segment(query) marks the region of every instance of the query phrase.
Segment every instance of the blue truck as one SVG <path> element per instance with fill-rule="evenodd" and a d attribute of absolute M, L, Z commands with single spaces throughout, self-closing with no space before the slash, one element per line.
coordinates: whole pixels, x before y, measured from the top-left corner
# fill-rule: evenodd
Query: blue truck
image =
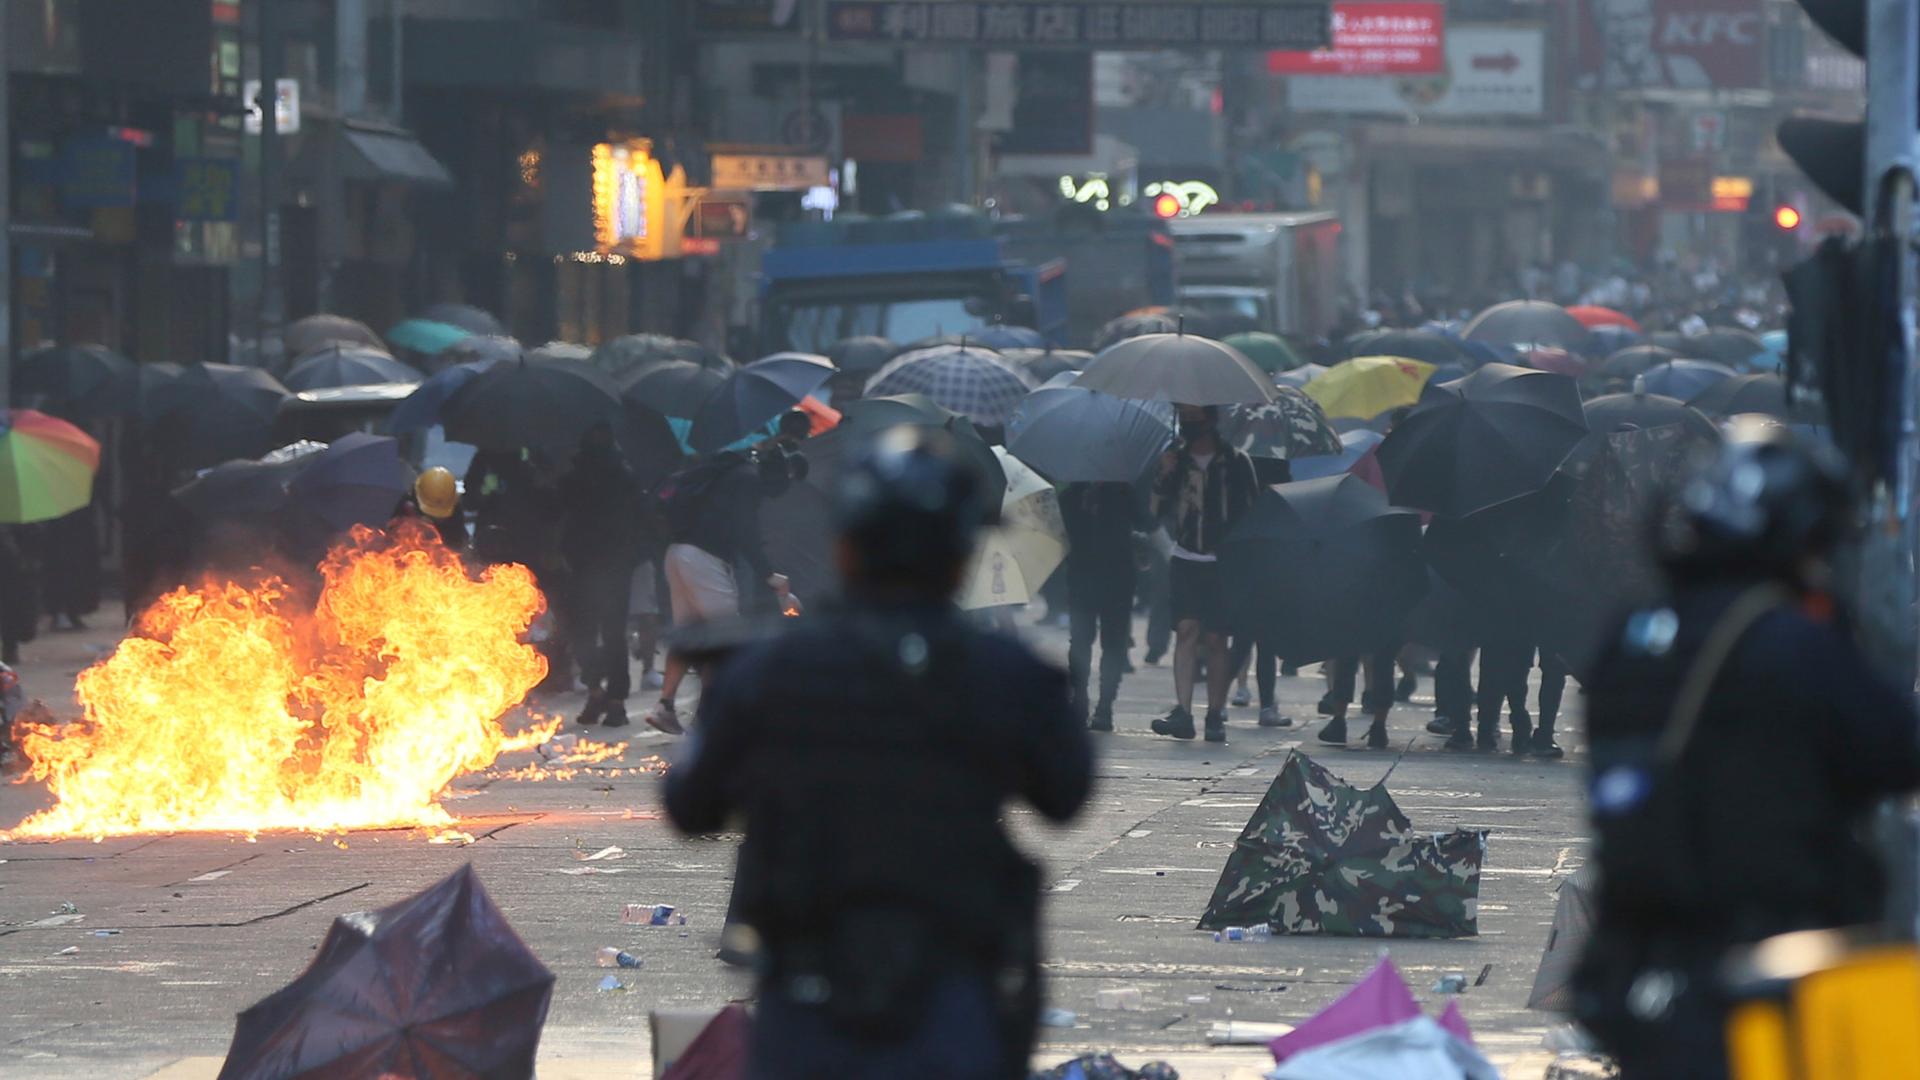
<path fill-rule="evenodd" d="M 845 337 L 873 335 L 904 344 L 940 335 L 956 335 L 998 324 L 1032 327 L 1059 347 L 1083 345 L 1100 323 L 1131 308 L 1174 301 L 1172 246 L 1164 231 L 1114 229 L 1097 234 L 1023 221 L 993 222 L 975 212 L 955 211 L 933 214 L 907 213 L 874 219 L 846 216 L 831 222 L 794 223 L 783 227 L 763 260 L 760 287 L 760 347 L 763 353 L 785 350 L 820 352 Z"/>

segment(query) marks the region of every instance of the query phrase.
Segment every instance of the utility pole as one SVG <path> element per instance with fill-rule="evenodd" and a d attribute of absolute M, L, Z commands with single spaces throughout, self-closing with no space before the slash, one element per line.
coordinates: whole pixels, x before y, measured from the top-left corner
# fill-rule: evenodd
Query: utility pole
<path fill-rule="evenodd" d="M 10 239 L 11 217 L 10 171 L 11 151 L 9 75 L 7 53 L 4 40 L 4 28 L 0 28 L 0 410 L 10 405 L 10 383 L 13 346 L 11 299 L 11 244 Z"/>
<path fill-rule="evenodd" d="M 261 116 L 259 167 L 261 225 L 261 248 L 257 354 L 261 364 L 269 365 L 279 358 L 285 313 L 284 285 L 281 272 L 282 252 L 280 193 L 281 168 L 278 123 L 278 85 L 284 59 L 280 25 L 280 5 L 274 0 L 257 4 L 260 90 L 257 98 Z"/>

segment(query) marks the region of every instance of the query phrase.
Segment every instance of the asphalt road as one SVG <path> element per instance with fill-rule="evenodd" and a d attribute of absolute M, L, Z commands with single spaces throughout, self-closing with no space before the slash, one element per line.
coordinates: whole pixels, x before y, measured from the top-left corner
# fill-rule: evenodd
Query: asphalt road
<path fill-rule="evenodd" d="M 1216 1021 L 1298 1022 L 1335 997 L 1388 951 L 1432 1012 L 1449 999 L 1428 989 L 1443 975 L 1462 973 L 1473 986 L 1458 999 L 1483 1048 L 1508 1077 L 1540 1077 L 1552 1056 L 1539 1047 L 1550 1018 L 1524 1009 L 1560 881 L 1583 861 L 1576 698 L 1561 743 L 1574 752 L 1563 763 L 1444 751 L 1420 730 L 1430 712 L 1429 688 L 1393 713 L 1391 752 L 1314 747 L 1309 726 L 1260 731 L 1250 709 L 1234 710 L 1227 745 L 1168 742 L 1145 731 L 1172 697 L 1167 669 L 1145 667 L 1124 686 L 1116 734 L 1100 736 L 1099 785 L 1088 811 L 1070 828 L 1052 829 L 1020 809 L 1011 816 L 1023 844 L 1042 859 L 1051 882 L 1046 952 L 1051 1004 L 1077 1014 L 1074 1027 L 1047 1029 L 1042 1059 L 1059 1060 L 1085 1050 L 1115 1050 L 1125 1062 L 1169 1058 L 1189 1077 L 1251 1077 L 1272 1060 L 1262 1048 L 1209 1048 L 1205 1034 Z M 183 835 L 80 842 L 0 844 L 0 1073 L 10 1077 L 213 1077 L 231 1035 L 234 1013 L 297 976 L 335 915 L 398 901 L 469 860 L 520 934 L 558 977 L 541 1056 L 541 1076 L 649 1076 L 649 1010 L 710 1007 L 750 995 L 749 981 L 712 959 L 731 875 L 736 837 L 678 839 L 659 816 L 653 754 L 670 754 L 672 739 L 635 733 L 624 759 L 562 779 L 462 778 L 446 803 L 476 840 L 466 845 L 431 844 L 417 831 L 364 832 L 340 837 Z M 1490 828 L 1477 938 L 1445 942 L 1309 937 L 1230 945 L 1193 930 L 1234 840 L 1288 751 L 1298 746 L 1356 785 L 1382 779 L 1418 829 Z M 111 645 L 110 632 L 48 635 L 26 648 L 25 680 L 36 697 L 65 701 L 75 672 Z M 620 912 L 628 902 L 676 904 L 689 918 L 686 928 L 623 927 Z M 603 993 L 595 951 L 612 944 L 644 957 L 643 969 L 617 972 L 627 989 Z M 1305 725 L 1323 685 L 1310 674 L 1280 682 L 1283 708 Z M 45 803 L 44 791 L 18 784 L 0 787 L 0 829 Z M 1099 1010 L 1098 990 L 1139 987 L 1144 1011 Z M 1033 631 L 1038 644 L 1057 655 L 1065 643 L 1057 630 Z M 625 855 L 591 862 L 577 857 L 610 845 Z"/>

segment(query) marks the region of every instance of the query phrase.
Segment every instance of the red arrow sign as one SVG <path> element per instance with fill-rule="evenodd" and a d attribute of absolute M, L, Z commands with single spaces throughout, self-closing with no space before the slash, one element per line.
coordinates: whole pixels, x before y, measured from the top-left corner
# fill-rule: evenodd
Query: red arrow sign
<path fill-rule="evenodd" d="M 1475 55 L 1471 60 L 1471 67 L 1476 70 L 1491 70 L 1510 75 L 1521 65 L 1521 59 L 1510 51 L 1503 54 L 1491 56 Z"/>

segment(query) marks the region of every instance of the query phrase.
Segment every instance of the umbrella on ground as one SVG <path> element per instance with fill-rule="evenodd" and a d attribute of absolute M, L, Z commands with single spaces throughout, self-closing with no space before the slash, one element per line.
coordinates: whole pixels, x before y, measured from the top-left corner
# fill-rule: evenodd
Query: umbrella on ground
<path fill-rule="evenodd" d="M 1007 448 L 1020 459 L 1057 483 L 1092 482 L 1133 482 L 1141 478 L 1174 437 L 1173 409 L 1164 402 L 1145 402 L 1119 398 L 1069 385 L 1034 390 L 1017 408 L 1007 427 Z"/>
<path fill-rule="evenodd" d="M 295 392 L 328 388 L 387 383 L 417 383 L 423 380 L 419 371 L 395 359 L 381 348 L 335 342 L 327 344 L 297 360 L 283 378 L 284 386 Z"/>
<path fill-rule="evenodd" d="M 335 441 L 325 449 L 301 460 L 299 470 L 287 484 L 291 506 L 303 515 L 320 522 L 331 532 L 343 532 L 355 525 L 382 526 L 390 520 L 401 499 L 410 491 L 416 473 L 400 456 L 398 440 L 355 431 Z"/>
<path fill-rule="evenodd" d="M 1573 976 L 1590 936 L 1597 912 L 1596 897 L 1597 873 L 1594 864 L 1588 864 L 1560 883 L 1557 890 L 1556 910 L 1526 1006 L 1530 1010 L 1571 1013 L 1573 1006 Z"/>
<path fill-rule="evenodd" d="M 945 409 L 964 415 L 981 426 L 1004 427 L 1021 400 L 1038 385 L 1026 372 L 1006 362 L 992 349 L 954 345 L 917 350 L 902 354 L 880 369 L 866 384 L 865 394 L 875 397 L 922 393 Z"/>
<path fill-rule="evenodd" d="M 1276 387 L 1276 397 L 1270 402 L 1259 405 L 1235 405 L 1225 410 L 1221 420 L 1221 433 L 1232 445 L 1254 457 L 1282 460 L 1337 453 L 1341 445 L 1339 435 L 1317 402 L 1296 387 Z"/>
<path fill-rule="evenodd" d="M 1569 377 L 1494 363 L 1444 388 L 1449 394 L 1430 401 L 1405 418 L 1381 444 L 1377 456 L 1393 503 L 1457 517 L 1540 490 L 1588 431 L 1577 387 Z"/>
<path fill-rule="evenodd" d="M 1391 640 L 1426 588 L 1426 573 L 1418 551 L 1420 528 L 1418 514 L 1390 507 L 1381 493 L 1355 476 L 1344 475 L 1283 484 L 1260 492 L 1254 505 L 1225 539 L 1220 556 L 1223 580 L 1240 583 L 1228 601 L 1229 626 L 1262 631 L 1276 652 L 1298 662 L 1368 653 Z"/>
<path fill-rule="evenodd" d="M 141 416 L 149 423 L 159 444 L 172 455 L 178 467 L 192 467 L 258 455 L 271 446 L 274 421 L 281 405 L 290 395 L 284 386 L 264 369 L 220 364 L 198 363 L 186 366 L 171 378 L 158 371 L 141 399 Z"/>
<path fill-rule="evenodd" d="M 1768 348 L 1758 335 L 1737 327 L 1711 327 L 1704 333 L 1687 337 L 1685 352 L 1687 356 L 1716 361 L 1738 370 L 1749 369 L 1756 358 L 1769 354 Z"/>
<path fill-rule="evenodd" d="M 1292 750 L 1235 844 L 1198 928 L 1265 925 L 1283 933 L 1320 933 L 1374 937 L 1449 938 L 1477 934 L 1477 891 L 1487 838 L 1486 831 L 1458 829 L 1446 833 L 1416 832 L 1382 783 L 1363 790 L 1348 785 L 1302 753 Z"/>
<path fill-rule="evenodd" d="M 1223 339 L 1224 343 L 1237 349 L 1263 371 L 1271 375 L 1297 368 L 1304 362 L 1284 339 L 1276 335 L 1263 332 L 1249 332 L 1231 335 Z"/>
<path fill-rule="evenodd" d="M 1297 368 L 1281 373 L 1274 377 L 1275 386 L 1291 386 L 1302 389 L 1312 381 L 1323 375 L 1332 368 L 1316 363 L 1307 363 Z"/>
<path fill-rule="evenodd" d="M 494 315 L 475 306 L 454 302 L 444 302 L 431 305 L 419 313 L 417 317 L 425 320 L 447 324 L 462 328 L 477 336 L 506 336 L 506 329 Z"/>
<path fill-rule="evenodd" d="M 494 365 L 494 361 L 476 361 L 446 367 L 428 377 L 388 415 L 387 432 L 398 434 L 427 430 L 440 422 L 439 413 L 444 404 L 470 381 Z"/>
<path fill-rule="evenodd" d="M 877 371 L 901 351 L 895 343 L 888 339 L 876 336 L 856 336 L 839 341 L 828 348 L 825 354 L 841 372 L 867 374 Z"/>
<path fill-rule="evenodd" d="M 384 909 L 337 917 L 306 971 L 290 984 L 242 1012 L 219 1080 L 291 1080 L 296 1077 L 403 1076 L 424 1080 L 452 1080 L 457 1077 L 530 1077 L 555 978 L 516 935 L 468 865 L 420 893 Z"/>
<path fill-rule="evenodd" d="M 1687 359 L 1677 359 L 1649 368 L 1636 379 L 1634 389 L 1690 401 L 1718 382 L 1734 377 L 1737 373 L 1734 369 L 1714 361 Z"/>
<path fill-rule="evenodd" d="M 52 520 L 86 507 L 91 502 L 94 477 L 99 467 L 100 449 L 99 443 L 75 425 L 31 409 L 10 409 L 0 416 L 0 524 L 24 524 Z"/>
<path fill-rule="evenodd" d="M 1370 356 L 1407 357 L 1440 367 L 1457 366 L 1468 368 L 1478 366 L 1476 360 L 1458 341 L 1439 331 L 1418 329 L 1368 330 L 1350 337 L 1344 344 L 1343 358 Z"/>
<path fill-rule="evenodd" d="M 1591 371 L 1589 376 L 1592 380 L 1620 384 L 1623 388 L 1629 387 L 1635 378 L 1653 368 L 1680 357 L 1670 349 L 1648 344 L 1633 346 L 1614 352 Z"/>
<path fill-rule="evenodd" d="M 1722 380 L 1704 390 L 1687 403 L 1709 416 L 1722 417 L 1751 413 L 1780 417 L 1789 416 L 1786 384 L 1780 376 L 1772 374 L 1745 374 Z"/>
<path fill-rule="evenodd" d="M 1016 348 L 1001 351 L 1002 359 L 1022 369 L 1037 383 L 1042 385 L 1064 373 L 1078 374 L 1091 360 L 1093 354 L 1078 350 L 1034 349 Z"/>
<path fill-rule="evenodd" d="M 628 402 L 642 406 L 667 417 L 691 421 L 708 399 L 725 381 L 725 375 L 710 368 L 684 361 L 668 361 L 644 367 L 626 383 L 622 395 Z"/>
<path fill-rule="evenodd" d="M 827 382 L 836 369 L 824 356 L 788 352 L 774 354 L 734 370 L 704 401 L 693 418 L 688 440 L 694 451 L 712 452 L 747 437 L 760 434 L 768 423 L 793 408 Z"/>
<path fill-rule="evenodd" d="M 1290 460 L 1290 469 L 1293 480 L 1298 481 L 1341 475 L 1352 469 L 1363 457 L 1383 440 L 1383 434 L 1367 429 L 1360 429 L 1340 434 L 1338 438 L 1340 448 L 1335 452 L 1295 458 Z"/>
<path fill-rule="evenodd" d="M 46 346 L 23 354 L 12 368 L 12 391 L 20 401 L 36 400 L 61 414 L 82 419 L 110 416 L 132 411 L 139 395 L 135 363 L 101 345 Z"/>
<path fill-rule="evenodd" d="M 971 342 L 997 351 L 1016 348 L 1029 349 L 1045 349 L 1049 343 L 1041 333 L 1034 329 L 1022 326 L 998 324 L 982 328 L 969 335 Z"/>
<path fill-rule="evenodd" d="M 283 335 L 285 354 L 297 357 L 306 355 L 330 343 L 367 346 L 385 351 L 386 343 L 369 327 L 361 321 L 335 314 L 317 314 L 304 317 L 287 326 Z"/>
<path fill-rule="evenodd" d="M 1594 305 L 1577 305 L 1566 308 L 1566 313 L 1575 319 L 1583 326 L 1590 330 L 1606 326 L 1618 326 L 1637 333 L 1641 330 L 1639 323 L 1628 315 L 1613 309 Z"/>
<path fill-rule="evenodd" d="M 1267 403 L 1275 398 L 1274 382 L 1239 351 L 1214 339 L 1171 332 L 1130 338 L 1099 352 L 1074 384 L 1125 398 L 1169 401 L 1179 404 L 1202 406 Z"/>
<path fill-rule="evenodd" d="M 448 323 L 416 318 L 402 321 L 388 330 L 386 337 L 391 345 L 429 356 L 437 355 L 475 334 L 471 331 Z"/>
<path fill-rule="evenodd" d="M 984 530 L 972 564 L 959 591 L 959 607 L 969 610 L 1026 603 L 1035 595 L 1064 560 L 1067 552 L 1066 534 L 1054 488 L 1041 475 L 999 446 L 992 448 L 1008 480 L 1002 502 L 999 523 Z"/>
<path fill-rule="evenodd" d="M 1463 336 L 1468 340 L 1523 350 L 1544 346 L 1555 346 L 1572 350 L 1584 346 L 1588 335 L 1587 328 L 1560 306 L 1545 301 L 1518 300 L 1494 305 L 1479 314 L 1465 326 Z"/>
<path fill-rule="evenodd" d="M 620 392 L 608 376 L 587 364 L 573 361 L 524 359 L 509 363 L 498 363 L 471 380 L 448 399 L 439 412 L 448 439 L 487 449 L 510 451 L 529 446 L 543 452 L 551 462 L 570 460 L 587 429 L 604 422 L 612 427 L 636 473 L 645 474 L 670 465 L 678 457 L 673 441 L 663 422 L 656 419 L 658 432 L 640 430 L 639 418 L 622 408 Z"/>
<path fill-rule="evenodd" d="M 1177 317 L 1161 312 L 1123 314 L 1105 323 L 1093 334 L 1090 343 L 1096 354 L 1116 344 L 1135 337 L 1175 333 L 1182 329 L 1181 322 Z"/>
<path fill-rule="evenodd" d="M 1367 356 L 1348 360 L 1334 366 L 1304 387 L 1305 393 L 1319 404 L 1330 418 L 1350 418 L 1366 421 L 1418 402 L 1435 369 L 1432 365 L 1411 358 L 1388 356 Z"/>

